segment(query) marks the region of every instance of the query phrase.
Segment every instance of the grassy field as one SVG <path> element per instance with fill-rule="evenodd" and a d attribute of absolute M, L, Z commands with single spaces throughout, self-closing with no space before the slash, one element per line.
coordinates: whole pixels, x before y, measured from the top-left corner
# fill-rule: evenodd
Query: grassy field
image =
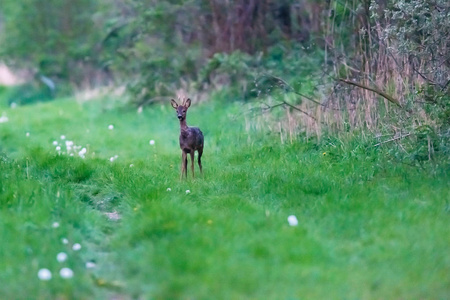
<path fill-rule="evenodd" d="M 188 125 L 198 125 L 205 134 L 204 175 L 183 182 L 179 178 L 181 154 L 178 145 L 179 124 L 169 103 L 144 109 L 141 114 L 109 99 L 79 103 L 70 98 L 11 109 L 2 102 L 0 109 L 9 120 L 0 125 L 0 299 L 450 299 L 449 166 L 436 164 L 420 168 L 387 159 L 386 150 L 367 146 L 355 139 L 337 147 L 335 142 L 302 142 L 280 145 L 278 135 L 246 130 L 239 104 L 222 105 L 217 101 L 192 105 L 188 113 Z M 38 271 L 43 268 L 50 270 L 53 277 L 48 281 L 38 279 Z M 73 278 L 62 278 L 59 273 L 64 266 L 73 270 Z M 66 261 L 58 262 L 56 257 L 61 251 L 69 255 Z M 286 218 L 296 215 L 298 226 L 290 226 Z M 78 148 L 67 153 L 66 140 Z M 85 158 L 80 158 L 78 152 L 86 148 Z M 82 246 L 78 251 L 71 249 L 76 242 Z"/>

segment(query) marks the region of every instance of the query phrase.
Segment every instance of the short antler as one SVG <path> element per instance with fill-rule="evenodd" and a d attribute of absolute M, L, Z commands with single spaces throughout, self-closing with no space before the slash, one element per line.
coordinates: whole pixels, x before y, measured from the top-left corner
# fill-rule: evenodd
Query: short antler
<path fill-rule="evenodd" d="M 191 103 L 191 99 L 189 98 L 183 98 L 181 102 L 181 106 L 189 107 Z"/>

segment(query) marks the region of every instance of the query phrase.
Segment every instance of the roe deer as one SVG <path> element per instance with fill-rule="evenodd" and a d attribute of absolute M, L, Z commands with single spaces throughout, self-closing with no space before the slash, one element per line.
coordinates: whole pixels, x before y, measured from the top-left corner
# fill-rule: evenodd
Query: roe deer
<path fill-rule="evenodd" d="M 203 134 L 199 128 L 195 127 L 188 127 L 186 123 L 186 115 L 187 111 L 191 104 L 190 98 L 183 100 L 181 105 L 178 105 L 176 101 L 172 98 L 171 103 L 172 107 L 176 110 L 178 118 L 180 122 L 180 135 L 179 137 L 180 147 L 182 151 L 182 156 L 181 177 L 182 179 L 183 173 L 187 179 L 187 154 L 189 153 L 191 157 L 191 165 L 192 175 L 194 178 L 194 157 L 195 151 L 198 151 L 198 165 L 202 174 L 202 169 L 201 158 L 203 151 L 204 142 L 204 138 Z"/>

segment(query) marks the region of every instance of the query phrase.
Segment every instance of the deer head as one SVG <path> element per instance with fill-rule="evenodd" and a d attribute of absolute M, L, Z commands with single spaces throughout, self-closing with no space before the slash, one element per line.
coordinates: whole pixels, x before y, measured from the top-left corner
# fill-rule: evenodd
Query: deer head
<path fill-rule="evenodd" d="M 189 98 L 184 100 L 183 100 L 181 105 L 177 105 L 179 104 L 173 99 L 171 99 L 171 103 L 172 107 L 176 110 L 178 119 L 181 121 L 185 120 L 187 111 L 191 104 L 191 99 Z"/>

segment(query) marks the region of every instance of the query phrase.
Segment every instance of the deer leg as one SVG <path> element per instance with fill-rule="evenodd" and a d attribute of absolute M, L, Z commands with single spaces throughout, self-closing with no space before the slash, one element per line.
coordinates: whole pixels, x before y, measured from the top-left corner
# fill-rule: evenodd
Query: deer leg
<path fill-rule="evenodd" d="M 198 150 L 198 163 L 200 171 L 200 173 L 202 173 L 202 169 L 201 158 L 203 152 L 203 148 L 202 148 Z"/>
<path fill-rule="evenodd" d="M 187 157 L 187 153 L 185 153 L 184 166 L 184 173 L 186 180 L 187 178 L 187 165 L 188 161 Z"/>
<path fill-rule="evenodd" d="M 193 179 L 195 177 L 194 174 L 194 163 L 195 155 L 195 151 L 191 151 L 190 153 L 191 159 L 191 167 Z"/>
<path fill-rule="evenodd" d="M 180 179 L 184 178 L 183 177 L 183 173 L 184 175 L 185 173 L 187 178 L 187 155 L 183 150 L 182 153 L 182 158 L 181 171 L 181 175 Z"/>

